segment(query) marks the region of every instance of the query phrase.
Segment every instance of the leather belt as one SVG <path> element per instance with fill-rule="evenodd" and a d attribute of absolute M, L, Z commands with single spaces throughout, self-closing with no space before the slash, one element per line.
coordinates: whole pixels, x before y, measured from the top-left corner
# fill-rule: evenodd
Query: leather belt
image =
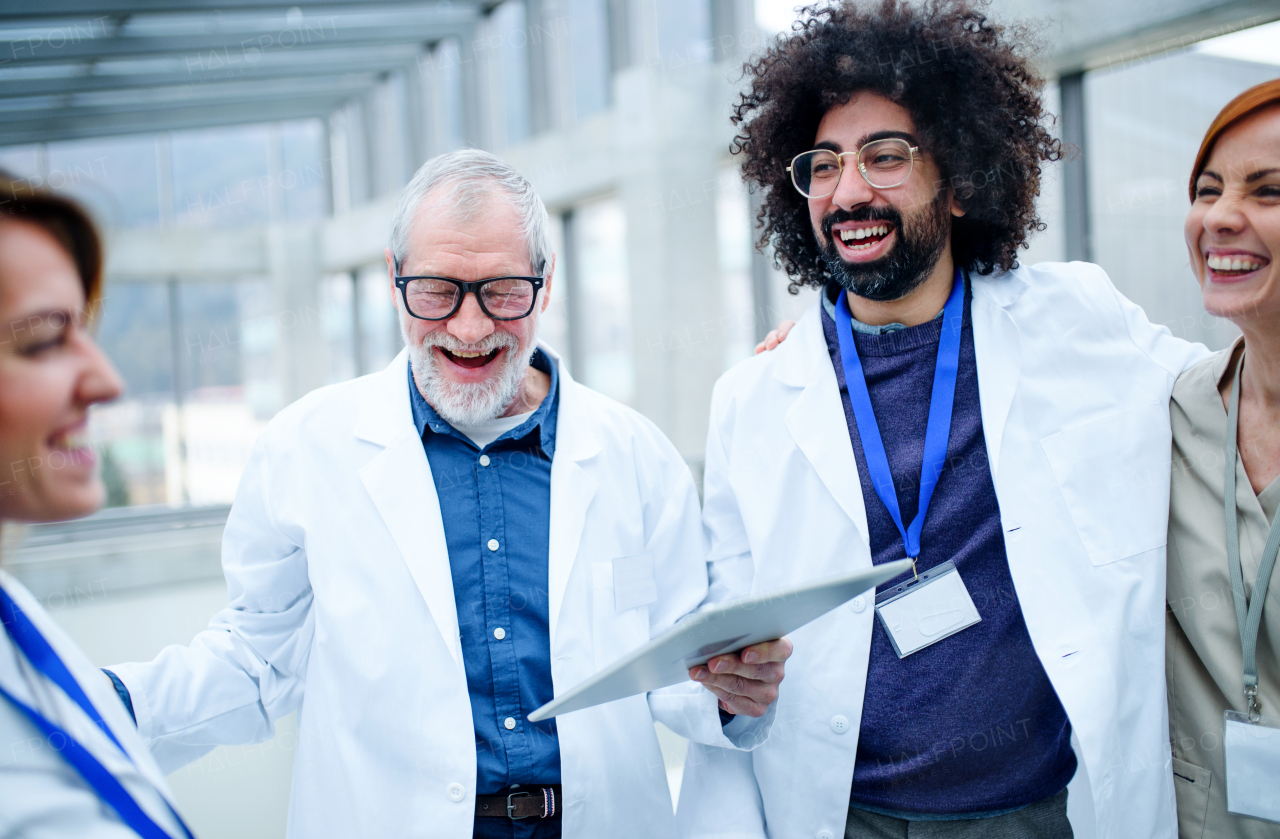
<path fill-rule="evenodd" d="M 503 818 L 515 820 L 533 818 L 546 819 L 561 818 L 561 784 L 553 785 L 515 785 L 501 795 L 477 795 L 475 815 L 479 818 Z"/>

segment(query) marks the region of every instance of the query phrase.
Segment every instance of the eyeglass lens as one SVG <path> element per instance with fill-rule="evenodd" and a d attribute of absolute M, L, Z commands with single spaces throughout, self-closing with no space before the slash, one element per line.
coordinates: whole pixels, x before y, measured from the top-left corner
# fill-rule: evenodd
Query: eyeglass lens
<path fill-rule="evenodd" d="M 499 318 L 517 318 L 526 316 L 533 308 L 536 290 L 532 282 L 522 279 L 496 279 L 482 285 L 478 295 L 482 307 L 489 315 Z M 405 286 L 405 297 L 408 308 L 413 315 L 423 318 L 442 318 L 450 315 L 458 305 L 462 289 L 450 281 L 434 279 L 412 279 Z"/>
<path fill-rule="evenodd" d="M 905 182 L 912 169 L 912 155 L 910 145 L 904 140 L 894 138 L 869 143 L 860 149 L 858 157 L 859 169 L 868 183 L 877 188 L 890 188 Z M 823 197 L 834 193 L 842 174 L 841 158 L 834 151 L 819 149 L 800 154 L 792 163 L 792 179 L 797 189 L 807 197 Z"/>

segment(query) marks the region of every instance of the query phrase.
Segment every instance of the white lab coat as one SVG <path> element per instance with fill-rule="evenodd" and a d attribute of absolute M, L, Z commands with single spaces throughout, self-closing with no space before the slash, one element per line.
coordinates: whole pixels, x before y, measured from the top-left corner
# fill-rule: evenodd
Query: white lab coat
<path fill-rule="evenodd" d="M 0 626 L 0 686 L 67 732 L 89 751 L 120 783 L 154 822 L 176 839 L 185 836 L 165 801 L 173 799 L 158 766 L 138 735 L 117 693 L 72 640 L 66 636 L 30 593 L 12 577 L 0 569 L 0 583 L 52 647 L 132 760 L 128 759 L 79 706 L 28 661 L 5 630 Z M 137 834 L 125 825 L 21 711 L 7 699 L 0 697 L 0 839 L 64 839 L 137 839 Z"/>
<path fill-rule="evenodd" d="M 1071 808 L 1077 838 L 1173 837 L 1177 836 L 1165 700 L 1164 649 L 1165 548 L 1171 449 L 1168 401 L 1177 374 L 1208 354 L 1206 348 L 1174 338 L 1118 293 L 1097 265 L 1045 264 L 973 279 L 972 317 L 984 436 L 1002 519 L 1009 566 L 1031 639 L 1073 726 L 1081 765 Z M 706 457 L 704 520 L 720 591 L 736 595 L 768 591 L 871 566 L 865 498 L 816 304 L 779 349 L 739 364 L 722 377 L 714 392 Z M 844 835 L 874 619 L 873 596 L 860 597 L 791 635 L 795 644 L 770 740 L 751 754 L 691 748 L 679 809 L 683 829 L 690 834 L 830 839 Z M 726 812 L 740 815 L 735 825 L 724 822 Z M 938 702 L 965 701 L 940 693 Z"/>
<path fill-rule="evenodd" d="M 405 351 L 380 373 L 318 390 L 278 414 L 261 434 L 245 471 L 224 533 L 223 556 L 231 603 L 189 647 L 167 647 L 153 662 L 113 668 L 131 692 L 140 732 L 167 770 L 188 763 L 215 745 L 259 741 L 271 736 L 274 721 L 300 707 L 288 836 L 471 837 L 476 791 L 476 748 L 446 541 L 430 467 L 412 418 Z M 638 414 L 574 382 L 561 366 L 559 413 L 552 470 L 548 581 L 545 590 L 526 593 L 549 601 L 552 675 L 557 693 L 580 682 L 696 608 L 708 593 L 696 488 L 684 462 L 655 426 Z M 769 719 L 736 721 L 722 733 L 715 697 L 699 685 L 691 683 L 570 714 L 558 719 L 565 837 L 667 837 L 675 830 L 671 799 L 653 722 L 658 719 L 688 737 L 726 747 L 753 745 L 766 735 Z"/>

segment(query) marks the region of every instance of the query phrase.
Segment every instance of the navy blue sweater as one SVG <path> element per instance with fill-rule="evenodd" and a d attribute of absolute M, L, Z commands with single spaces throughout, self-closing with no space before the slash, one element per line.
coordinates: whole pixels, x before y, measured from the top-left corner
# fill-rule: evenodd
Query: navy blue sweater
<path fill-rule="evenodd" d="M 900 660 L 879 621 L 875 621 L 851 798 L 852 806 L 903 815 L 950 818 L 994 814 L 1024 806 L 1061 791 L 1077 769 L 1067 717 L 1032 645 L 1014 588 L 1004 547 L 1000 516 L 983 435 L 969 293 L 967 288 L 957 384 L 946 462 L 928 509 L 921 539 L 920 572 L 953 559 L 982 619 L 980 623 Z M 856 333 L 855 340 L 885 446 L 904 524 L 916 516 L 924 439 L 942 321 L 938 320 L 877 335 Z M 841 365 L 834 322 L 824 307 L 823 325 L 860 474 L 875 565 L 906 557 L 902 537 L 871 484 Z"/>

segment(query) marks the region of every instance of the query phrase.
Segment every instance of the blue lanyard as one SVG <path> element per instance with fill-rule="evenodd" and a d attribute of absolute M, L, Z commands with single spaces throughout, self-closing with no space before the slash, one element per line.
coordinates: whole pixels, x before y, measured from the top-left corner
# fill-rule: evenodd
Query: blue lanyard
<path fill-rule="evenodd" d="M 9 700 L 40 730 L 51 747 L 64 757 L 106 804 L 114 810 L 125 824 L 145 839 L 172 839 L 169 833 L 156 824 L 142 809 L 115 776 L 65 730 L 0 687 L 0 695 Z M 128 754 L 53 648 L 8 593 L 0 587 L 0 620 L 16 644 L 33 666 L 62 689 L 132 762 Z M 191 832 L 166 800 L 168 806 L 188 839 L 193 839 Z"/>
<path fill-rule="evenodd" d="M 907 556 L 914 561 L 920 554 L 920 538 L 928 507 L 946 458 L 958 371 L 963 312 L 964 280 L 958 269 L 953 287 L 945 306 L 924 445 L 918 511 L 908 527 L 904 526 L 888 460 L 867 387 L 864 373 L 853 338 L 852 323 L 846 295 L 842 292 L 835 310 L 839 348 L 850 401 L 872 484 L 902 536 Z"/>

